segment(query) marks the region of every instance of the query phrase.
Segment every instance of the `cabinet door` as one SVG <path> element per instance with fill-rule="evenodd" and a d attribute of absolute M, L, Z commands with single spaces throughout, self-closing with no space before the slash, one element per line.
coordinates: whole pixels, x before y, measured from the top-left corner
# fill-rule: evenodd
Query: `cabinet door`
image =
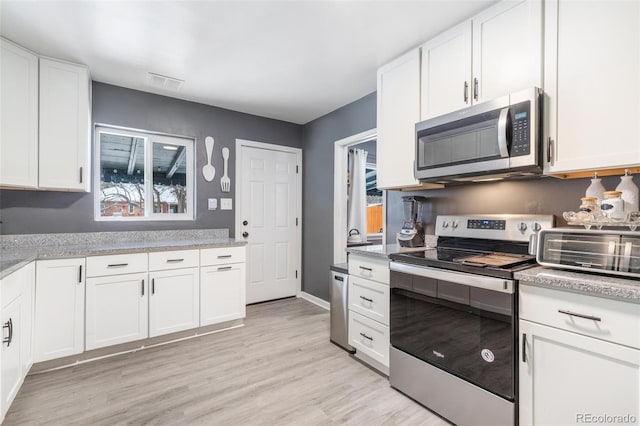
<path fill-rule="evenodd" d="M 86 350 L 94 349 L 126 342 L 148 338 L 148 282 L 146 273 L 138 273 L 104 277 L 88 278 L 86 285 Z"/>
<path fill-rule="evenodd" d="M 89 191 L 90 174 L 89 165 L 90 115 L 89 73 L 86 67 L 48 59 L 40 58 L 40 100 L 39 186 L 43 189 Z"/>
<path fill-rule="evenodd" d="M 477 96 L 474 101 L 480 102 L 494 99 L 514 92 L 532 87 L 543 87 L 542 54 L 542 2 L 538 0 L 522 0 L 518 1 L 503 1 L 488 9 L 473 19 L 473 76 L 478 81 Z"/>
<path fill-rule="evenodd" d="M 421 48 L 421 120 L 433 117 L 463 108 L 471 104 L 472 77 L 471 73 L 472 43 L 472 30 L 471 21 L 466 21 L 424 44 Z"/>
<path fill-rule="evenodd" d="M 20 272 L 22 279 L 21 306 L 21 334 L 20 338 L 21 346 L 21 356 L 22 374 L 26 376 L 33 363 L 34 320 L 35 312 L 35 262 L 31 262 L 30 264 L 22 268 Z"/>
<path fill-rule="evenodd" d="M 415 141 L 415 123 L 420 120 L 420 49 L 415 49 L 379 69 L 377 75 L 377 187 L 383 189 L 416 186 L 420 183 L 414 178 Z"/>
<path fill-rule="evenodd" d="M 184 269 L 154 272 L 150 273 L 151 286 L 149 308 L 149 336 L 152 337 L 198 327 L 199 323 L 199 268 L 189 268 Z"/>
<path fill-rule="evenodd" d="M 200 293 L 200 326 L 203 326 L 245 317 L 245 290 L 246 286 L 245 273 L 245 264 L 239 264 L 212 266 L 201 268 Z"/>
<path fill-rule="evenodd" d="M 520 395 L 519 413 L 521 426 L 536 425 L 564 425 L 584 423 L 592 423 L 584 416 L 601 414 L 640 417 L 640 350 L 627 347 L 522 320 L 520 325 L 519 387 Z"/>
<path fill-rule="evenodd" d="M 0 93 L 0 162 L 0 186 L 28 188 L 36 188 L 38 184 L 38 60 L 36 55 L 4 39 L 0 39 L 0 62 L 1 66 L 0 75 L 2 89 Z"/>
<path fill-rule="evenodd" d="M 81 353 L 84 348 L 84 319 L 85 295 L 84 270 L 85 258 L 80 259 L 69 259 L 36 261 L 36 268 L 35 337 L 34 338 L 35 345 L 34 362 L 40 362 Z"/>
<path fill-rule="evenodd" d="M 545 90 L 547 94 L 548 126 L 545 133 L 551 140 L 552 162 L 545 167 L 546 173 L 554 173 L 623 167 L 640 164 L 640 5 L 638 1 L 584 2 L 551 0 L 545 4 Z"/>
<path fill-rule="evenodd" d="M 1 316 L 2 326 L 2 348 L 1 352 L 2 360 L 0 378 L 1 383 L 2 403 L 3 410 L 7 410 L 19 390 L 23 375 L 20 360 L 20 352 L 21 346 L 20 342 L 22 330 L 21 315 L 21 297 L 17 297 L 7 305 L 3 307 Z"/>

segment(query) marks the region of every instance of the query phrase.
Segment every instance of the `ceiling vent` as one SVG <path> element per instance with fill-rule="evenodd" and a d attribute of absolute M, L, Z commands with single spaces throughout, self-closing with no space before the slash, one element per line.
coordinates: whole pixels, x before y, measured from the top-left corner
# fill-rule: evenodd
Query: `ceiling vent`
<path fill-rule="evenodd" d="M 148 75 L 148 81 L 150 85 L 157 88 L 162 90 L 176 92 L 180 91 L 184 84 L 185 80 L 183 80 L 155 73 L 149 72 Z"/>

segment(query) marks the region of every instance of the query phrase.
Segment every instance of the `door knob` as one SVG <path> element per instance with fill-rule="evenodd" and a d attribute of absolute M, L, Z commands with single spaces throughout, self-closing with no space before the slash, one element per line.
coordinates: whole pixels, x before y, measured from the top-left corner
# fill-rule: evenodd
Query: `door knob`
<path fill-rule="evenodd" d="M 242 235 L 245 239 L 246 238 L 249 236 L 249 233 L 245 231 L 245 233 L 244 231 Z"/>
<path fill-rule="evenodd" d="M 248 220 L 247 222 L 246 220 L 241 223 L 245 226 L 249 225 L 248 224 Z"/>

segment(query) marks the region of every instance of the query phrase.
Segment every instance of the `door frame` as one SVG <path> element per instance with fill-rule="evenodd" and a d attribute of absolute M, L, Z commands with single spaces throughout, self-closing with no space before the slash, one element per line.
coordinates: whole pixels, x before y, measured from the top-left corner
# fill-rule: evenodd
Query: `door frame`
<path fill-rule="evenodd" d="M 345 250 L 347 246 L 347 217 L 348 207 L 347 198 L 348 194 L 347 181 L 347 173 L 348 151 L 349 147 L 355 145 L 377 138 L 377 128 L 373 128 L 366 131 L 335 141 L 334 146 L 334 215 L 333 238 L 333 263 L 345 263 L 347 260 L 347 255 Z M 386 246 L 386 191 L 383 189 L 383 241 L 383 246 Z"/>
<path fill-rule="evenodd" d="M 296 241 L 298 248 L 298 252 L 296 258 L 296 269 L 297 273 L 296 282 L 297 287 L 295 296 L 299 297 L 301 292 L 302 272 L 302 225 L 303 221 L 302 214 L 302 149 L 291 147 L 241 139 L 235 139 L 235 176 L 236 182 L 235 189 L 235 203 L 236 203 L 234 216 L 235 222 L 235 241 L 244 241 L 241 237 L 241 219 L 240 215 L 242 204 L 240 178 L 242 170 L 242 147 L 247 147 L 281 152 L 292 153 L 296 155 L 296 165 L 297 169 L 296 178 L 297 195 L 296 216 L 298 220 L 296 236 Z M 246 276 L 248 280 L 249 271 L 247 270 Z"/>

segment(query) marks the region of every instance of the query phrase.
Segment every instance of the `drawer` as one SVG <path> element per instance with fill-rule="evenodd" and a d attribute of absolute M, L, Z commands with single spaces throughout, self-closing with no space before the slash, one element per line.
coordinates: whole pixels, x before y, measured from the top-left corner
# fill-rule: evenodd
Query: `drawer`
<path fill-rule="evenodd" d="M 200 249 L 200 266 L 207 266 L 232 263 L 245 263 L 245 253 L 246 249 L 245 246 L 227 247 L 204 249 Z"/>
<path fill-rule="evenodd" d="M 389 362 L 389 346 L 390 342 L 389 335 L 389 327 L 350 310 L 349 313 L 349 344 L 355 348 L 388 368 Z"/>
<path fill-rule="evenodd" d="M 146 253 L 136 253 L 132 254 L 128 254 L 101 256 L 86 257 L 86 277 L 103 276 L 145 272 L 147 272 L 148 258 Z"/>
<path fill-rule="evenodd" d="M 520 318 L 545 325 L 612 342 L 621 344 L 635 348 L 640 348 L 640 304 L 631 303 L 569 292 L 526 285 L 520 283 Z M 583 316 L 594 318 L 583 318 Z"/>
<path fill-rule="evenodd" d="M 7 276 L 0 281 L 0 289 L 2 305 L 3 308 L 10 304 L 15 299 L 22 294 L 23 285 L 26 288 L 30 283 L 31 277 L 28 275 L 33 272 L 33 268 L 32 263 L 28 265 L 24 266 Z"/>
<path fill-rule="evenodd" d="M 388 259 L 380 259 L 349 254 L 348 266 L 349 274 L 355 276 L 361 277 L 382 283 L 389 284 L 390 280 L 389 262 Z"/>
<path fill-rule="evenodd" d="M 180 250 L 178 251 L 171 251 L 155 252 L 149 253 L 149 271 L 171 270 L 176 269 L 199 267 L 199 250 Z"/>
<path fill-rule="evenodd" d="M 390 287 L 370 280 L 352 276 L 349 281 L 349 309 L 381 323 L 385 325 L 389 325 L 389 295 Z"/>

